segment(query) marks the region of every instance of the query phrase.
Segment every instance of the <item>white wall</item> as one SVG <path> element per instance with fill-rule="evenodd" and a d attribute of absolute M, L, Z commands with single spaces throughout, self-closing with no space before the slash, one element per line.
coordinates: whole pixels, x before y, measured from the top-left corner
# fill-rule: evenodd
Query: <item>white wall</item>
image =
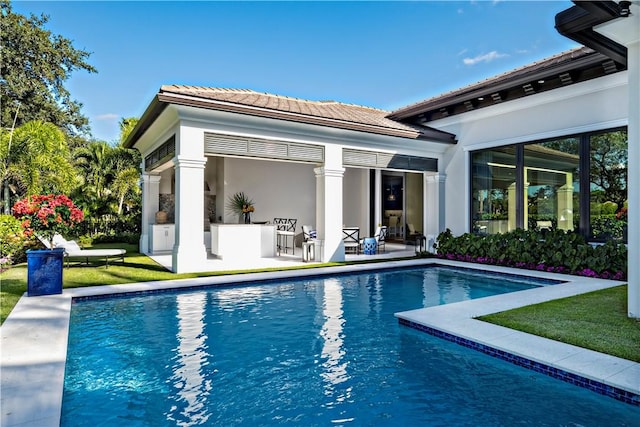
<path fill-rule="evenodd" d="M 516 100 L 431 122 L 429 126 L 457 135 L 459 143 L 444 154 L 442 172 L 446 173 L 446 227 L 450 228 L 454 234 L 460 234 L 468 231 L 469 169 L 466 158 L 469 151 L 478 149 L 568 135 L 626 125 L 628 113 L 627 72 L 620 72 L 613 75 L 604 77 Z"/>
<path fill-rule="evenodd" d="M 251 215 L 253 221 L 273 221 L 274 217 L 287 218 L 297 218 L 296 234 L 301 233 L 301 225 L 315 225 L 315 190 L 316 186 L 314 169 L 315 165 L 261 160 L 233 158 L 225 158 L 223 194 L 217 193 L 218 204 L 222 196 L 225 207 L 229 196 L 241 191 L 254 201 L 255 212 Z M 217 215 L 224 215 L 224 221 L 230 223 L 238 223 L 238 217 L 225 211 L 219 211 Z"/>
<path fill-rule="evenodd" d="M 345 226 L 351 226 L 360 227 L 361 238 L 369 236 L 369 170 L 357 168 L 346 168 L 343 180 L 343 221 Z"/>

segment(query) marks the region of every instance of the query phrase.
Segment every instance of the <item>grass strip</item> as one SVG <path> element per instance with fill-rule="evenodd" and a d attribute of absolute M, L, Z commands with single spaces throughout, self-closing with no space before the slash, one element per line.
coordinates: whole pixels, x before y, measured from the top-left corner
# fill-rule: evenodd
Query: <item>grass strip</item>
<path fill-rule="evenodd" d="M 479 317 L 480 320 L 528 333 L 540 336 L 630 360 L 640 363 L 640 321 L 627 317 L 627 284 L 616 287 L 552 301 Z"/>
<path fill-rule="evenodd" d="M 380 262 L 386 260 L 371 260 L 348 262 L 315 263 L 288 267 L 277 267 L 247 270 L 230 270 L 210 272 L 179 274 L 172 273 L 149 257 L 138 252 L 137 245 L 131 245 L 119 243 L 98 244 L 91 247 L 95 249 L 121 248 L 127 250 L 124 259 L 124 263 L 120 261 L 112 261 L 106 269 L 104 259 L 89 259 L 89 264 L 78 264 L 72 261 L 70 268 L 65 267 L 63 271 L 63 289 L 103 285 L 121 284 L 165 280 L 175 280 L 180 279 L 261 272 L 316 268 L 322 267 Z M 5 320 L 20 298 L 27 291 L 27 265 L 25 263 L 14 266 L 0 274 L 0 325 Z"/>

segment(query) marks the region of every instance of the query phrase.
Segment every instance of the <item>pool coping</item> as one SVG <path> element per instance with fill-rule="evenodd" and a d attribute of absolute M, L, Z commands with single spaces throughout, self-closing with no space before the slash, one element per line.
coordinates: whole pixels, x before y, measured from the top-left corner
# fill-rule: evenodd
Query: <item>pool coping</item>
<path fill-rule="evenodd" d="M 446 339 L 459 339 L 461 344 L 476 343 L 477 351 L 482 346 L 521 358 L 627 392 L 640 401 L 640 364 L 472 319 L 477 316 L 621 285 L 623 282 L 475 264 L 430 258 L 377 263 L 209 277 L 66 289 L 59 295 L 31 297 L 22 296 L 0 329 L 1 354 L 0 403 L 1 408 L 0 425 L 7 426 L 60 426 L 70 312 L 73 299 L 79 298 L 183 289 L 273 280 L 279 280 L 435 264 L 555 280 L 567 282 L 518 292 L 518 299 L 513 299 L 514 293 L 398 313 L 396 315 L 401 323 L 432 333 L 436 332 Z"/>

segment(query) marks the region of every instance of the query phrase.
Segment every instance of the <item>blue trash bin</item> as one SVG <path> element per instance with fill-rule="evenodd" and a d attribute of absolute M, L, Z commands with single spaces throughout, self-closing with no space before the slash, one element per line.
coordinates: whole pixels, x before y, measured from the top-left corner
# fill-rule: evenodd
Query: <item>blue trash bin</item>
<path fill-rule="evenodd" d="M 50 250 L 29 250 L 26 252 L 27 256 L 28 278 L 27 295 L 31 296 L 62 294 L 62 283 L 64 256 L 64 248 L 57 248 Z"/>
<path fill-rule="evenodd" d="M 377 249 L 377 244 L 376 239 L 372 237 L 369 237 L 364 239 L 363 246 L 363 251 L 365 255 L 372 255 L 376 253 Z"/>

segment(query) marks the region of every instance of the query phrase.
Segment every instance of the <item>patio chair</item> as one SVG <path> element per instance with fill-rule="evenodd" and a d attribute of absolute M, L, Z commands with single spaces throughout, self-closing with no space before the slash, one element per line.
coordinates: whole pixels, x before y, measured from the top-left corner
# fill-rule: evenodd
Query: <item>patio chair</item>
<path fill-rule="evenodd" d="M 360 248 L 359 227 L 343 227 L 343 241 L 345 252 L 349 251 L 353 251 L 357 254 L 359 254 Z"/>
<path fill-rule="evenodd" d="M 407 241 L 415 241 L 415 238 L 416 239 L 424 237 L 422 233 L 421 232 L 416 230 L 413 224 L 407 222 L 406 226 L 407 231 L 407 235 L 406 237 Z"/>
<path fill-rule="evenodd" d="M 376 242 L 376 253 L 379 253 L 380 249 L 385 250 L 385 246 L 386 240 L 388 233 L 388 226 L 378 226 L 375 232 L 373 237 Z M 360 250 L 363 251 L 364 247 L 365 239 L 360 239 Z"/>
<path fill-rule="evenodd" d="M 386 246 L 385 246 L 387 234 L 388 234 L 388 230 L 387 226 L 379 226 L 376 231 L 373 237 L 376 239 L 377 247 L 377 252 L 378 252 L 382 249 L 383 251 L 386 250 Z"/>
<path fill-rule="evenodd" d="M 297 223 L 297 219 L 285 218 L 274 218 L 274 224 L 276 225 L 277 247 L 278 256 L 280 254 L 283 246 L 286 254 L 288 251 L 288 238 L 291 237 L 291 244 L 292 252 L 295 256 L 295 231 Z"/>
<path fill-rule="evenodd" d="M 65 253 L 65 258 L 67 261 L 67 267 L 70 267 L 70 258 L 84 258 L 87 265 L 89 262 L 89 258 L 104 258 L 106 268 L 108 268 L 109 259 L 120 259 L 124 262 L 125 249 L 82 249 L 74 240 L 67 240 L 62 236 L 58 234 L 55 234 L 52 240 L 53 246 L 55 248 L 63 248 Z M 49 248 L 50 246 L 47 241 L 39 236 L 37 236 L 39 240 Z"/>
<path fill-rule="evenodd" d="M 399 218 L 395 215 L 391 215 L 390 217 L 389 215 L 389 224 L 388 228 L 391 237 L 396 237 L 399 233 L 398 226 L 399 222 Z"/>
<path fill-rule="evenodd" d="M 306 242 L 311 240 L 316 239 L 317 235 L 316 231 L 312 226 L 308 225 L 304 225 L 302 226 L 303 238 L 303 242 Z"/>
<path fill-rule="evenodd" d="M 552 221 L 536 221 L 536 228 L 537 230 L 542 232 L 551 231 L 553 227 Z"/>
<path fill-rule="evenodd" d="M 316 230 L 313 229 L 313 226 L 307 225 L 303 225 L 302 228 L 303 238 L 302 245 L 302 257 L 303 261 L 308 261 L 315 260 L 315 248 L 317 235 Z"/>

